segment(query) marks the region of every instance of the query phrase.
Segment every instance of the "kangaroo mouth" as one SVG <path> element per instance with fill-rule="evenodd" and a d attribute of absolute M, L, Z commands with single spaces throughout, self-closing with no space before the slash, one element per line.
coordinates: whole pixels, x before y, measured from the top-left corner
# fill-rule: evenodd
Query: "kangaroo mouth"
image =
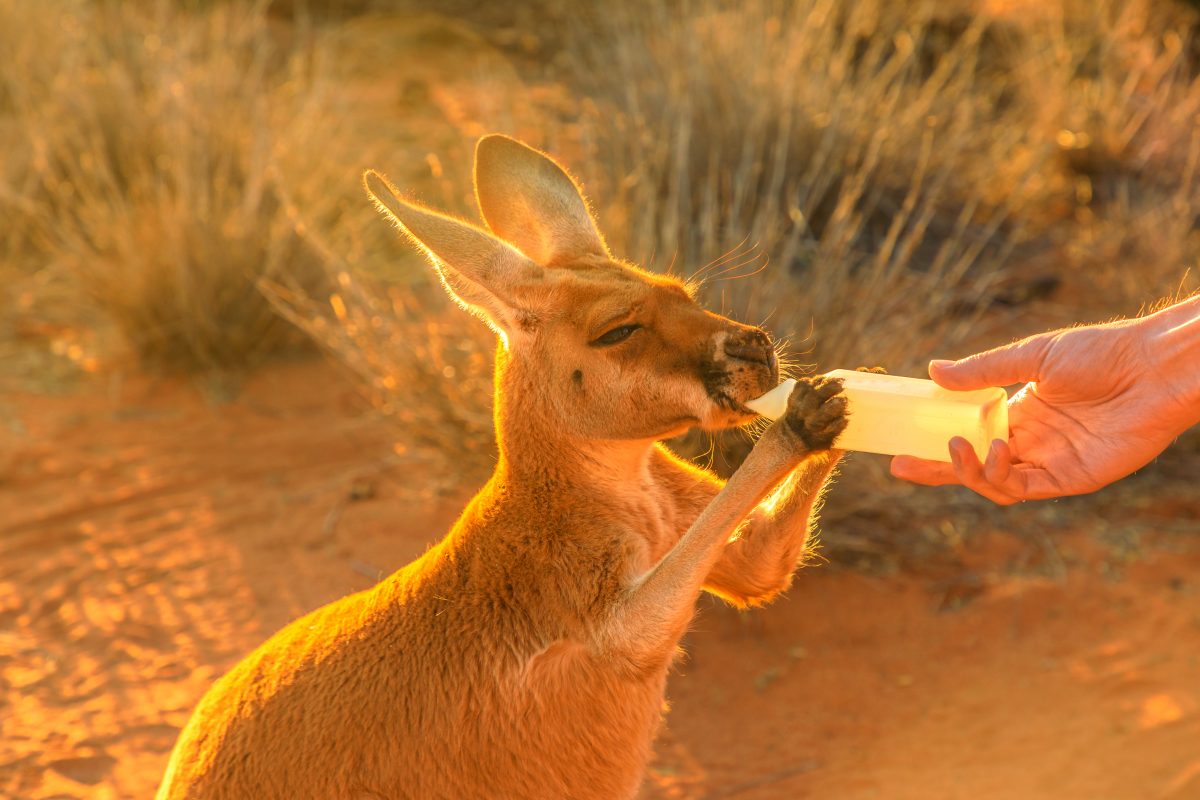
<path fill-rule="evenodd" d="M 761 396 L 775 387 L 779 381 L 778 367 L 776 363 L 746 362 L 738 360 L 735 364 L 715 362 L 706 363 L 702 376 L 703 385 L 710 400 L 720 409 L 738 418 L 728 421 L 729 425 L 740 425 L 758 416 L 744 404 Z"/>

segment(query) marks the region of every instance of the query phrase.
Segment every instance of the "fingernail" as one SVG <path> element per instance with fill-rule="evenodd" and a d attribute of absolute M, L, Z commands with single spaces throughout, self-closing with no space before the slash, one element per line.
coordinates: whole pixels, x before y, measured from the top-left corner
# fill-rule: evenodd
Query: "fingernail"
<path fill-rule="evenodd" d="M 934 359 L 929 362 L 929 368 L 932 369 L 936 368 L 939 369 L 944 369 L 955 364 L 954 360 L 938 359 Z"/>

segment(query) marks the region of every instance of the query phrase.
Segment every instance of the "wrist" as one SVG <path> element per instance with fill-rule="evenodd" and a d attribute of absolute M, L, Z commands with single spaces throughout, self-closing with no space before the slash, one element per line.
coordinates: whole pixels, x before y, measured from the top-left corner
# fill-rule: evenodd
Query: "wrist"
<path fill-rule="evenodd" d="M 1156 373 L 1162 377 L 1168 390 L 1182 408 L 1185 415 L 1185 428 L 1200 422 L 1200 294 L 1143 319 L 1146 329 L 1145 351 L 1150 359 Z"/>

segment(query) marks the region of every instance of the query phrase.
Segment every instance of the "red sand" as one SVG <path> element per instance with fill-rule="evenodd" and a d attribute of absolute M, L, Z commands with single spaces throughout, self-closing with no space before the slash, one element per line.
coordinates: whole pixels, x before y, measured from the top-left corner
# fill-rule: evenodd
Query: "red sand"
<path fill-rule="evenodd" d="M 213 407 L 190 389 L 167 382 L 126 387 L 118 399 L 98 387 L 59 397 L 6 396 L 0 447 L 0 795 L 17 798 L 143 798 L 151 796 L 177 731 L 215 676 L 282 624 L 401 565 L 441 535 L 469 493 L 434 454 L 393 453 L 393 430 L 358 401 L 347 383 L 322 364 L 275 368 L 254 380 L 237 402 Z M 1065 567 L 1057 580 L 1027 568 L 1029 540 L 1000 533 L 969 537 L 956 565 L 976 583 L 948 579 L 945 565 L 881 579 L 830 566 L 805 569 L 788 596 L 765 611 L 737 614 L 706 598 L 669 689 L 671 708 L 643 798 L 1046 798 L 1200 798 L 1200 537 L 1181 533 L 1146 536 L 1135 560 L 1113 571 L 1111 552 L 1081 525 L 1054 541 Z M 1185 498 L 1163 513 L 1196 515 L 1197 501 Z"/>

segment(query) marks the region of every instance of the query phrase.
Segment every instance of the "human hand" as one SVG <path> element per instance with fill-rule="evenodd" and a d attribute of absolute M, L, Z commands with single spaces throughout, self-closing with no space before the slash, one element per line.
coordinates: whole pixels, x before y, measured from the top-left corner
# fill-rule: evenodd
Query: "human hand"
<path fill-rule="evenodd" d="M 966 390 L 1029 381 L 1009 402 L 1009 440 L 995 440 L 982 464 L 967 441 L 957 437 L 950 442 L 951 465 L 898 455 L 890 467 L 896 477 L 927 485 L 962 484 L 999 504 L 1093 492 L 1147 464 L 1200 417 L 1193 377 L 1200 373 L 1196 329 L 1200 324 L 1200 305 L 1189 303 L 1192 316 L 1179 326 L 1181 314 L 1164 312 L 1144 319 L 1048 332 L 955 362 L 935 361 L 930 364 L 930 377 L 948 389 Z"/>

